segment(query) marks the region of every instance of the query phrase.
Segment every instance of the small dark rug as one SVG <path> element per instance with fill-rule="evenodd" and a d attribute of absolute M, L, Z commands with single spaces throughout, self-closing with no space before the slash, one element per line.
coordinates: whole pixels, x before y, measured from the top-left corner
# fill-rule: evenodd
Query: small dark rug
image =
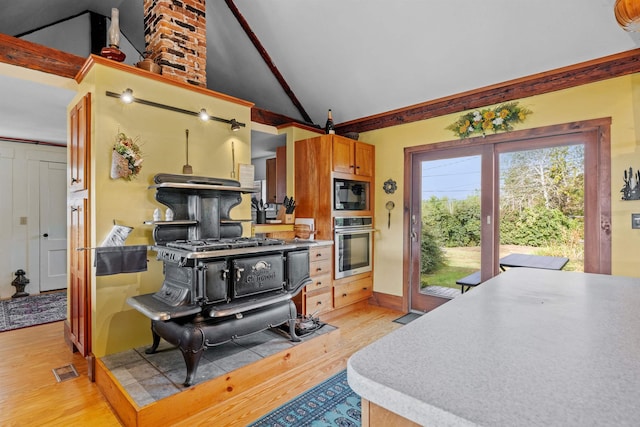
<path fill-rule="evenodd" d="M 66 312 L 67 302 L 66 291 L 63 291 L 10 299 L 0 301 L 0 332 L 48 323 L 66 319 Z"/>
<path fill-rule="evenodd" d="M 415 313 L 409 313 L 407 314 L 402 316 L 392 321 L 398 323 L 405 325 L 418 318 L 421 317 L 421 314 Z"/>
<path fill-rule="evenodd" d="M 361 423 L 361 398 L 348 386 L 346 369 L 337 374 L 278 408 L 254 423 L 249 427 L 301 427 L 305 426 L 318 427 L 359 427 Z"/>

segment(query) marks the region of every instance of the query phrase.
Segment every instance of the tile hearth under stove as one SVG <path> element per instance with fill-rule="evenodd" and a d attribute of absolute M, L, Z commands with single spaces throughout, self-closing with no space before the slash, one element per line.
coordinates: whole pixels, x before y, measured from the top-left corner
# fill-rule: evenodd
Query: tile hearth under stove
<path fill-rule="evenodd" d="M 146 346 L 106 356 L 100 359 L 103 363 L 137 405 L 142 407 L 189 389 L 182 384 L 184 380 L 184 361 L 179 349 L 163 340 L 155 354 L 145 354 Z M 276 328 L 267 330 L 237 339 L 206 350 L 197 371 L 197 383 L 202 383 L 226 374 L 267 357 L 303 344 L 319 336 L 335 331 L 336 327 L 327 324 L 312 333 L 302 336 L 300 342 L 292 342 L 286 333 Z"/>

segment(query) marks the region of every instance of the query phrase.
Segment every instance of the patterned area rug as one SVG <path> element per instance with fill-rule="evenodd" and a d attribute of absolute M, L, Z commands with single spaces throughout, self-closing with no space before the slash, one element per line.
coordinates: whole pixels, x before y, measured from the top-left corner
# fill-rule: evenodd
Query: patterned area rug
<path fill-rule="evenodd" d="M 66 291 L 63 291 L 4 300 L 0 301 L 0 332 L 63 320 L 66 318 L 66 310 L 67 302 Z"/>
<path fill-rule="evenodd" d="M 254 423 L 249 427 L 300 427 L 304 426 L 319 427 L 356 427 L 361 425 L 361 398 L 348 386 L 346 370 L 344 370 L 278 408 Z"/>

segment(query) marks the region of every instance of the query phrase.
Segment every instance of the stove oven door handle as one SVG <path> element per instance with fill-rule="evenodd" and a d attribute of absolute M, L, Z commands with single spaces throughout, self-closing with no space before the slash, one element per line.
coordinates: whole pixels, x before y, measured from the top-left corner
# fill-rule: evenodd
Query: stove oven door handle
<path fill-rule="evenodd" d="M 242 274 L 245 270 L 246 269 L 242 268 L 236 266 L 235 270 L 236 274 L 236 283 L 240 282 L 242 278 Z"/>
<path fill-rule="evenodd" d="M 205 285 L 206 269 L 208 268 L 207 264 L 203 262 L 199 262 L 197 265 L 198 273 L 196 274 L 200 275 L 200 276 L 197 281 L 198 290 L 197 291 L 200 298 L 204 298 L 205 294 Z"/>

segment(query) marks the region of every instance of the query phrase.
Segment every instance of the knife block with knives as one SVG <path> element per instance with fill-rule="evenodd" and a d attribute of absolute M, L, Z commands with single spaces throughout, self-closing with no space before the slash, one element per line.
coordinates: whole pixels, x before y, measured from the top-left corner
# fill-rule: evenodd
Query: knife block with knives
<path fill-rule="evenodd" d="M 277 219 L 282 221 L 283 224 L 294 224 L 295 219 L 294 214 L 287 214 L 286 212 L 286 208 L 282 205 L 279 209 L 277 216 Z"/>
<path fill-rule="evenodd" d="M 285 224 L 294 224 L 295 220 L 294 211 L 296 206 L 294 199 L 287 196 L 285 196 L 283 203 L 278 210 L 277 219 L 281 220 Z"/>

